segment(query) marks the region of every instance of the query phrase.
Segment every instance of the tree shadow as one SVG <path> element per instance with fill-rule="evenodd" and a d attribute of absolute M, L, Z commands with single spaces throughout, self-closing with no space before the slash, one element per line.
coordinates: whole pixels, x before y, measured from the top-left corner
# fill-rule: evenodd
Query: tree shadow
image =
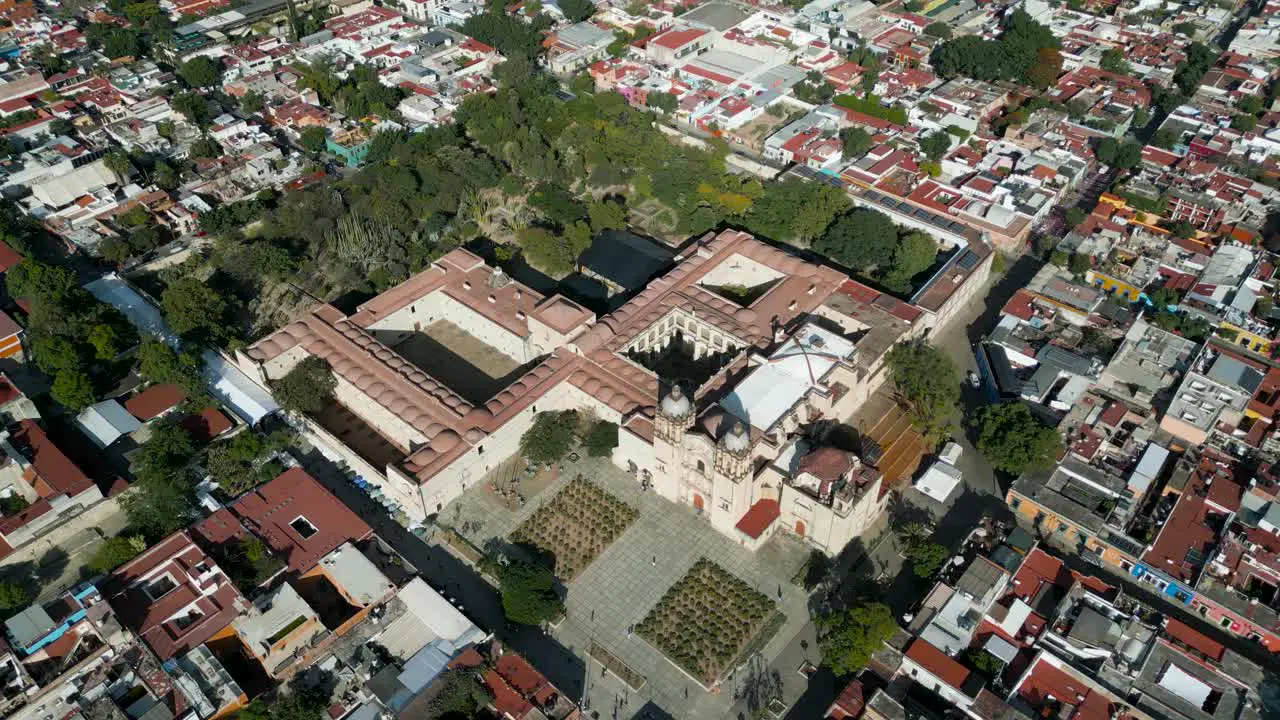
<path fill-rule="evenodd" d="M 928 525 L 932 525 L 938 520 L 928 509 L 914 505 L 907 501 L 902 492 L 893 492 L 887 505 L 886 512 L 891 528 L 898 528 L 911 523 L 920 523 Z"/>
<path fill-rule="evenodd" d="M 761 655 L 757 654 L 751 657 L 746 668 L 746 674 L 734 691 L 734 698 L 744 700 L 751 718 L 757 717 L 774 697 L 780 697 L 783 686 L 781 673 L 777 669 L 771 668 Z M 740 712 L 737 717 L 741 720 L 747 720 L 748 714 Z"/>
<path fill-rule="evenodd" d="M 506 621 L 499 592 L 471 565 L 441 545 L 427 542 L 388 517 L 383 509 L 349 483 L 350 472 L 314 451 L 298 454 L 304 468 L 344 503 L 365 518 L 381 538 L 398 552 L 419 571 L 420 575 L 434 590 L 455 600 L 459 610 L 478 626 L 490 631 L 506 646 L 525 657 L 568 697 L 582 697 L 587 664 L 570 649 L 537 627 L 510 624 Z"/>
<path fill-rule="evenodd" d="M 34 574 L 35 580 L 41 585 L 47 585 L 61 577 L 69 563 L 70 557 L 62 548 L 54 547 L 44 554 L 37 563 Z"/>

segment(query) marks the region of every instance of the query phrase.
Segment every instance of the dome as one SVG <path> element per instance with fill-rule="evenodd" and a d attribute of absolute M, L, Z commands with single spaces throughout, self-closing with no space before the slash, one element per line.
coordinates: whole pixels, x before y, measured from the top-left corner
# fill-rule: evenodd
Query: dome
<path fill-rule="evenodd" d="M 451 430 L 444 430 L 435 436 L 430 442 L 430 448 L 439 453 L 445 453 L 457 446 L 461 439 L 455 431 Z"/>
<path fill-rule="evenodd" d="M 746 452 L 750 449 L 750 438 L 745 426 L 741 421 L 737 421 L 727 434 L 722 438 L 721 442 L 724 449 L 730 452 L 738 454 L 742 454 Z"/>
<path fill-rule="evenodd" d="M 679 385 L 674 385 L 666 397 L 661 401 L 660 408 L 663 414 L 669 417 L 685 417 L 692 413 L 692 404 L 688 397 L 684 395 Z"/>

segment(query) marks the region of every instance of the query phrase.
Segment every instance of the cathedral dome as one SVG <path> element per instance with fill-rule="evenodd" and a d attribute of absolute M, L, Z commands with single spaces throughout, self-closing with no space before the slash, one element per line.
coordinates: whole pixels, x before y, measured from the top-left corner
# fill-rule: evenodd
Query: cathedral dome
<path fill-rule="evenodd" d="M 743 454 L 750 450 L 750 436 L 744 424 L 740 421 L 737 421 L 727 434 L 722 438 L 721 442 L 724 449 L 735 454 Z"/>
<path fill-rule="evenodd" d="M 686 417 L 692 413 L 692 403 L 688 397 L 684 395 L 679 385 L 673 385 L 672 389 L 665 398 L 663 398 L 660 404 L 660 410 L 665 416 L 675 418 L 681 418 Z"/>

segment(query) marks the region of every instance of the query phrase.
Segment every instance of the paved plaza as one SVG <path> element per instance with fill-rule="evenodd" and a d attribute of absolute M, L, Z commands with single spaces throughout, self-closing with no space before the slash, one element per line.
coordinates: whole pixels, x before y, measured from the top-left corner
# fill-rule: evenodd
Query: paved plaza
<path fill-rule="evenodd" d="M 513 512 L 481 482 L 444 510 L 440 517 L 482 548 L 490 537 L 505 537 L 572 478 L 580 473 L 640 512 L 635 522 L 568 586 L 566 619 L 552 632 L 556 639 L 585 659 L 591 643 L 606 649 L 646 680 L 635 692 L 593 660 L 587 660 L 586 703 L 603 718 L 632 718 L 649 702 L 678 718 L 723 718 L 728 716 L 744 674 L 732 675 L 709 693 L 652 646 L 627 630 L 639 624 L 670 586 L 680 579 L 699 558 L 706 557 L 777 602 L 787 621 L 760 653 L 770 664 L 809 622 L 806 592 L 790 582 L 809 553 L 807 548 L 791 537 L 776 537 L 755 553 L 741 547 L 687 507 L 679 506 L 641 489 L 639 482 L 606 460 L 585 458 L 564 464 L 555 481 L 535 496 L 526 495 L 527 505 Z"/>

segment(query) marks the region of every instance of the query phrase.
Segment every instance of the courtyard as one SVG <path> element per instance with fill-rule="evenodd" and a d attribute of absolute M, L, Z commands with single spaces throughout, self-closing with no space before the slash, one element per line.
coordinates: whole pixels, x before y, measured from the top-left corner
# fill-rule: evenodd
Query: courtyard
<path fill-rule="evenodd" d="M 513 381 L 524 369 L 520 363 L 450 321 L 438 320 L 393 346 L 396 353 L 473 404 L 482 404 Z"/>
<path fill-rule="evenodd" d="M 757 653 L 770 664 L 809 622 L 806 593 L 791 581 L 808 556 L 808 548 L 790 536 L 778 535 L 754 554 L 711 527 L 704 517 L 643 490 L 634 478 L 605 459 L 584 457 L 563 463 L 550 485 L 536 476 L 517 476 L 516 489 L 526 500 L 525 506 L 514 508 L 490 488 L 487 480 L 471 487 L 439 515 L 470 542 L 482 548 L 493 538 L 508 538 L 579 475 L 636 512 L 635 520 L 597 558 L 567 581 L 567 616 L 551 631 L 556 639 L 586 661 L 585 694 L 587 708 L 610 718 L 613 707 L 619 708 L 618 717 L 630 717 L 650 702 L 678 718 L 719 719 L 729 714 L 746 674 L 735 669 Z M 744 605 L 766 601 L 774 610 L 731 641 L 722 655 L 719 686 L 708 692 L 694 676 L 638 632 L 666 595 L 705 559 L 739 582 Z"/>

